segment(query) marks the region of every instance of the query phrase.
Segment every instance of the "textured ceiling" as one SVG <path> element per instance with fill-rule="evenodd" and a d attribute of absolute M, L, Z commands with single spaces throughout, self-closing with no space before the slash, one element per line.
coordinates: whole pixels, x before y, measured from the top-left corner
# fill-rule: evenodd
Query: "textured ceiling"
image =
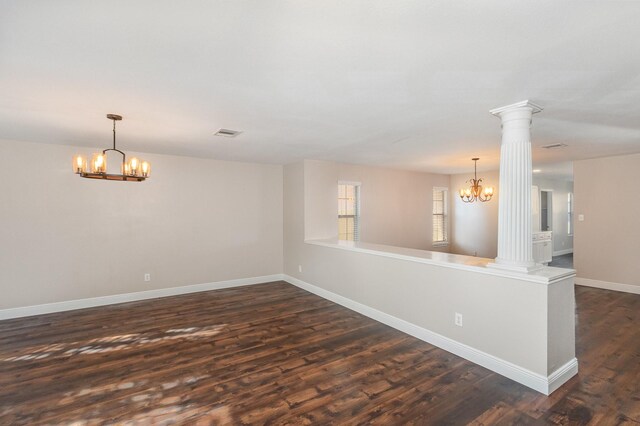
<path fill-rule="evenodd" d="M 305 157 L 453 174 L 472 170 L 471 156 L 480 156 L 479 170 L 496 169 L 499 159 L 500 123 L 488 110 L 528 98 L 546 108 L 533 121 L 534 162 L 537 166 L 583 158 L 640 152 L 640 57 L 638 53 L 640 2 L 634 1 L 351 1 L 108 1 L 0 1 L 0 138 L 100 148 L 109 145 L 111 125 L 104 114 L 121 113 L 125 120 L 119 124 L 119 147 L 128 150 L 257 162 L 288 163 Z M 244 131 L 235 139 L 212 136 L 221 127 Z M 539 146 L 559 142 L 569 144 L 565 149 L 545 150 Z"/>

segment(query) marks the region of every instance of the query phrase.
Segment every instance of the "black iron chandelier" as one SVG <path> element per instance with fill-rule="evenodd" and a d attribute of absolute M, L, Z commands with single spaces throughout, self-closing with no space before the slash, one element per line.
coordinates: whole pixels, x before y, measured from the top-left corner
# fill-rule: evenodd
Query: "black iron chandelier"
<path fill-rule="evenodd" d="M 116 149 L 116 121 L 122 120 L 122 116 L 115 114 L 107 114 L 107 118 L 113 121 L 113 148 L 104 149 L 101 153 L 94 153 L 90 163 L 87 162 L 87 158 L 81 155 L 77 155 L 73 157 L 73 172 L 84 178 L 112 180 L 119 181 L 143 181 L 149 177 L 151 166 L 149 162 L 141 160 L 135 157 L 131 158 L 127 163 L 126 159 L 126 155 L 123 151 Z M 113 174 L 107 173 L 107 151 L 114 151 L 122 155 L 121 174 Z"/>

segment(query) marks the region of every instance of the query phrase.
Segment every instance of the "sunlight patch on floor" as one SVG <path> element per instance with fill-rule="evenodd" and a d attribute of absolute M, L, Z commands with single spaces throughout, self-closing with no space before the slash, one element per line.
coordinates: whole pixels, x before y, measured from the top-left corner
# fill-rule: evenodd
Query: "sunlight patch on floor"
<path fill-rule="evenodd" d="M 23 349 L 16 355 L 0 359 L 0 362 L 14 362 L 36 360 L 51 357 L 66 357 L 83 354 L 91 354 L 104 353 L 131 349 L 145 345 L 154 344 L 177 340 L 196 340 L 205 339 L 217 335 L 225 328 L 226 324 L 221 325 L 170 329 L 163 331 L 109 336 L 78 342 L 51 344 Z"/>

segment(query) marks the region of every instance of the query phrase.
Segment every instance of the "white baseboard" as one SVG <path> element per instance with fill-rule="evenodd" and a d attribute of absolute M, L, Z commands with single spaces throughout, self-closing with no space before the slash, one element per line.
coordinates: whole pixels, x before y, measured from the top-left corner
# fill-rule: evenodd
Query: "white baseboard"
<path fill-rule="evenodd" d="M 283 274 L 270 275 L 191 285 L 184 286 L 150 290 L 146 291 L 113 295 L 67 301 L 45 304 L 14 308 L 0 310 L 0 320 L 59 312 L 114 304 L 135 301 L 192 293 L 220 289 L 250 285 L 283 280 Z"/>
<path fill-rule="evenodd" d="M 549 395 L 578 372 L 578 364 L 575 358 L 546 377 L 479 350 L 370 307 L 285 274 L 271 275 L 160 289 L 60 302 L 0 310 L 0 320 L 115 304 L 212 290 L 251 285 L 283 280 L 312 293 L 385 324 L 475 363 L 544 394 Z M 640 287 L 613 283 L 605 283 L 637 288 L 636 292 L 640 293 Z M 576 284 L 585 285 L 590 284 L 580 284 L 576 278 Z"/>
<path fill-rule="evenodd" d="M 636 294 L 640 294 L 640 286 L 638 285 L 610 282 L 590 279 L 577 277 L 575 279 L 575 284 L 578 285 L 598 288 L 617 291 L 631 293 Z"/>
<path fill-rule="evenodd" d="M 575 357 L 564 365 L 557 369 L 547 377 L 548 385 L 548 392 L 545 393 L 549 395 L 556 390 L 574 376 L 578 374 L 578 360 Z"/>
<path fill-rule="evenodd" d="M 569 248 L 569 249 L 560 250 L 556 251 L 554 251 L 552 255 L 554 256 L 558 256 L 568 254 L 573 253 L 573 248 Z"/>
<path fill-rule="evenodd" d="M 548 376 L 546 377 L 479 350 L 411 323 L 342 296 L 285 274 L 283 279 L 296 286 L 387 325 L 475 363 L 524 385 L 544 394 L 548 395 L 559 387 L 578 372 L 578 360 L 574 358 Z"/>

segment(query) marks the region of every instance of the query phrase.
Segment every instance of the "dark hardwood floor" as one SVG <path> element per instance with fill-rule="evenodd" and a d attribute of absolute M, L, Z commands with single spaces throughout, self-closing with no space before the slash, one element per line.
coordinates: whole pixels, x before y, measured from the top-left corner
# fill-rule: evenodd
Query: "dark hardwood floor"
<path fill-rule="evenodd" d="M 0 322 L 0 425 L 70 424 L 77 425 L 112 424 L 341 424 L 463 424 L 486 425 L 572 424 L 615 425 L 640 423 L 640 296 L 582 287 L 576 288 L 578 315 L 577 330 L 580 373 L 549 398 L 458 357 L 283 282 L 275 283 L 164 298 Z"/>

